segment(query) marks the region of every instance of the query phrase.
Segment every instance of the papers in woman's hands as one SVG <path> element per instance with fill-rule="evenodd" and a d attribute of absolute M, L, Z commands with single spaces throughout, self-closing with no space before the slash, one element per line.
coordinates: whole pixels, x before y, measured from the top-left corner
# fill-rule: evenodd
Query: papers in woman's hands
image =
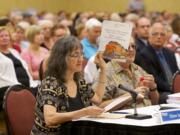
<path fill-rule="evenodd" d="M 100 118 L 113 119 L 126 118 L 124 117 L 128 114 L 123 114 L 113 113 L 105 112 L 107 113 L 103 113 L 97 116 L 92 117 L 94 116 L 89 116 L 89 118 Z"/>
<path fill-rule="evenodd" d="M 112 110 L 117 109 L 123 106 L 128 102 L 131 101 L 132 98 L 131 95 L 127 95 L 129 96 L 121 96 L 117 98 L 109 104 L 103 109 L 105 109 L 104 112 L 107 112 Z"/>

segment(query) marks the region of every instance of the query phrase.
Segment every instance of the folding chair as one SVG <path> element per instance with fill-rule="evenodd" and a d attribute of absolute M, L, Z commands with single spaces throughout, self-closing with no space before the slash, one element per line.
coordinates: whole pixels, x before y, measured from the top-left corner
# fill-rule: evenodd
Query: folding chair
<path fill-rule="evenodd" d="M 176 72 L 173 77 L 172 87 L 173 93 L 177 93 L 180 92 L 180 70 Z"/>
<path fill-rule="evenodd" d="M 20 85 L 15 85 L 10 87 L 9 87 L 5 94 L 3 102 L 3 106 L 5 114 L 5 118 L 7 127 L 8 135 L 29 135 L 33 125 L 34 121 L 34 116 L 35 102 L 35 98 L 31 92 L 30 89 L 24 86 Z"/>

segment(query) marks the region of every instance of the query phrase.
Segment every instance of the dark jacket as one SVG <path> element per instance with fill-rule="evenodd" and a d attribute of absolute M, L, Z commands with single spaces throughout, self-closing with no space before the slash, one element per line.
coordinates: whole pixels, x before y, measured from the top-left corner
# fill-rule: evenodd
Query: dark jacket
<path fill-rule="evenodd" d="M 166 77 L 160 64 L 160 62 L 156 53 L 156 52 L 151 45 L 146 46 L 148 47 L 143 48 L 140 53 L 142 58 L 141 57 L 141 61 L 140 66 L 146 71 L 151 74 L 155 77 L 155 80 L 157 84 L 158 90 L 160 92 L 171 92 L 171 87 L 166 80 Z M 174 74 L 178 69 L 176 61 L 174 54 L 174 53 L 169 50 L 165 48 L 162 48 L 162 52 L 172 73 Z"/>
<path fill-rule="evenodd" d="M 136 46 L 136 54 L 134 63 L 137 63 L 135 64 L 140 65 L 141 61 L 141 54 L 140 53 L 143 49 L 143 48 L 147 46 L 140 38 L 136 38 L 135 42 Z"/>

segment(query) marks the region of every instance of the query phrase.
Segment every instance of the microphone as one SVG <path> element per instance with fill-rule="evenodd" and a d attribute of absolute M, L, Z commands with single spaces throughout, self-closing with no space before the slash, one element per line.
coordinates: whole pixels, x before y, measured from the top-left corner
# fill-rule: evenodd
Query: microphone
<path fill-rule="evenodd" d="M 145 97 L 141 94 L 133 90 L 126 87 L 121 84 L 119 84 L 118 87 L 119 88 L 130 93 L 132 95 L 140 98 L 144 98 Z"/>
<path fill-rule="evenodd" d="M 135 119 L 139 120 L 152 118 L 152 116 L 150 115 L 142 114 L 138 114 L 137 112 L 137 108 L 136 103 L 137 105 L 136 100 L 136 98 L 139 97 L 143 98 L 145 97 L 141 94 L 133 90 L 126 87 L 121 84 L 119 84 L 118 87 L 119 88 L 130 93 L 133 99 L 134 104 L 135 102 L 134 109 L 134 114 L 130 115 L 126 115 L 125 117 L 131 119 Z"/>

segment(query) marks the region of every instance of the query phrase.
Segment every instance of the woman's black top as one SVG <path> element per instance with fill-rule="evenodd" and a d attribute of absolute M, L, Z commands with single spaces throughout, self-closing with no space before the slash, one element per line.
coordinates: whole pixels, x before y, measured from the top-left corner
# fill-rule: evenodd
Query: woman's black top
<path fill-rule="evenodd" d="M 19 82 L 24 85 L 28 87 L 30 86 L 29 77 L 20 60 L 16 58 L 13 54 L 10 53 L 6 54 L 3 53 L 4 55 L 11 59 L 14 65 L 14 67 L 16 75 L 18 82 Z"/>
<path fill-rule="evenodd" d="M 67 110 L 70 112 L 72 111 L 79 110 L 85 107 L 82 102 L 82 101 L 78 90 L 77 93 L 75 97 L 72 97 L 68 96 L 68 100 L 69 106 Z"/>

